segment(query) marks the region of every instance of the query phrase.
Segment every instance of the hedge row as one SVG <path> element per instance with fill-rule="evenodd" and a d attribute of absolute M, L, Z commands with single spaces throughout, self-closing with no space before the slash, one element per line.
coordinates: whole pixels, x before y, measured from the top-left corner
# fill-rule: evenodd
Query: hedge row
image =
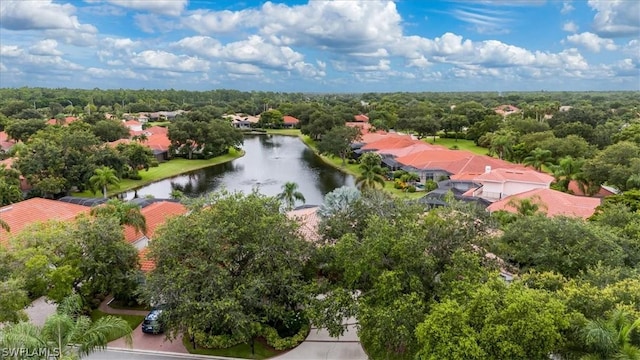
<path fill-rule="evenodd" d="M 259 324 L 260 330 L 258 334 L 266 340 L 267 344 L 277 350 L 284 350 L 292 348 L 301 343 L 307 336 L 310 330 L 310 325 L 308 324 L 303 325 L 297 333 L 291 337 L 281 338 L 276 329 L 270 326 L 262 324 Z M 200 331 L 195 331 L 193 336 L 198 347 L 213 349 L 229 348 L 247 341 L 243 338 L 232 335 L 210 335 Z"/>

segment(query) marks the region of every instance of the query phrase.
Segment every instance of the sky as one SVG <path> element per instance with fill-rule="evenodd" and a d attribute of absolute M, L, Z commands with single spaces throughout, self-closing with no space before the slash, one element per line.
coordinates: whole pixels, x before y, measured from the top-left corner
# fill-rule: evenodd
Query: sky
<path fill-rule="evenodd" d="M 205 0 L 0 0 L 0 87 L 98 88 L 207 90 L 224 89 L 288 92 L 329 92 L 516 91 L 583 91 L 640 90 L 640 0 L 578 0 L 574 1 L 516 0 L 400 0 L 396 1 L 358 0 L 209 1 Z"/>

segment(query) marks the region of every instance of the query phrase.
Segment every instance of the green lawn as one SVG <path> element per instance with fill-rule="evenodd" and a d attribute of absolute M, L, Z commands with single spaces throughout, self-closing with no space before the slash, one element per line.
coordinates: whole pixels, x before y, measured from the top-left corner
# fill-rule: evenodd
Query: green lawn
<path fill-rule="evenodd" d="M 119 301 L 118 300 L 114 300 L 109 303 L 109 307 L 113 309 L 134 310 L 142 310 L 149 311 L 152 309 L 148 306 L 143 304 L 140 304 L 136 306 L 127 306 L 123 304 Z"/>
<path fill-rule="evenodd" d="M 132 330 L 136 329 L 142 322 L 146 316 L 138 315 L 125 315 L 107 314 L 96 309 L 91 312 L 90 317 L 94 322 L 103 317 L 107 316 L 111 316 L 118 317 L 124 319 L 128 323 Z M 116 338 L 111 339 L 107 340 L 110 341 L 116 340 Z"/>
<path fill-rule="evenodd" d="M 241 344 L 225 349 L 206 349 L 202 348 L 194 349 L 187 336 L 183 336 L 183 343 L 189 353 L 194 354 L 214 356 L 219 356 L 250 359 L 266 359 L 282 353 L 273 349 L 261 341 L 255 341 L 254 349 L 254 353 L 252 356 L 250 345 L 248 344 Z"/>
<path fill-rule="evenodd" d="M 300 129 L 266 129 L 267 134 L 281 135 L 292 136 L 300 136 L 301 134 Z"/>
<path fill-rule="evenodd" d="M 108 192 L 108 196 L 110 196 L 136 188 L 164 179 L 179 175 L 183 173 L 227 162 L 243 156 L 245 152 L 232 149 L 228 154 L 205 160 L 201 159 L 196 159 L 190 160 L 182 158 L 175 158 L 161 164 L 157 167 L 151 167 L 148 171 L 144 170 L 140 171 L 141 180 L 137 180 L 125 179 L 121 180 L 117 188 L 112 187 Z M 101 193 L 94 193 L 88 190 L 83 192 L 73 193 L 73 196 L 86 197 L 92 197 L 101 196 Z"/>
<path fill-rule="evenodd" d="M 489 149 L 477 146 L 472 140 L 461 139 L 455 140 L 457 139 L 443 138 L 436 138 L 435 142 L 433 141 L 433 137 L 429 137 L 422 140 L 430 144 L 440 145 L 449 148 L 456 146 L 461 150 L 466 150 L 481 155 L 488 155 L 488 150 Z"/>

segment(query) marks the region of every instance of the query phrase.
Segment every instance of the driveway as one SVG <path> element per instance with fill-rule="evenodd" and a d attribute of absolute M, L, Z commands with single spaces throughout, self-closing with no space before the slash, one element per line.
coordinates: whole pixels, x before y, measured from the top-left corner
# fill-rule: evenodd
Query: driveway
<path fill-rule="evenodd" d="M 141 329 L 141 324 L 132 332 L 133 343 L 131 347 L 126 344 L 123 338 L 118 339 L 113 341 L 108 344 L 109 348 L 133 349 L 138 350 L 145 350 L 176 353 L 189 354 L 182 342 L 182 335 L 171 341 L 167 339 L 164 334 L 158 334 L 156 335 L 143 333 Z"/>
<path fill-rule="evenodd" d="M 312 328 L 307 338 L 297 347 L 281 355 L 271 358 L 278 360 L 297 360 L 304 359 L 313 360 L 317 359 L 330 360 L 366 360 L 368 357 L 362 348 L 357 333 L 356 326 L 357 322 L 354 318 L 345 320 L 346 330 L 342 337 L 331 337 L 326 329 Z"/>
<path fill-rule="evenodd" d="M 55 313 L 57 308 L 56 304 L 45 300 L 45 297 L 40 297 L 32 302 L 30 306 L 25 309 L 25 311 L 29 318 L 30 322 L 38 326 L 43 326 L 47 318 Z"/>

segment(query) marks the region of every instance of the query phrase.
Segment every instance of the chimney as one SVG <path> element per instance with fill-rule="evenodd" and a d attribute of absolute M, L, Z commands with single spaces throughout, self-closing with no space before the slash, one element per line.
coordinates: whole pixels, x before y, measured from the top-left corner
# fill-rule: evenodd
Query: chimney
<path fill-rule="evenodd" d="M 486 167 L 485 165 L 485 173 L 490 173 L 491 171 L 491 166 L 487 165 Z"/>

